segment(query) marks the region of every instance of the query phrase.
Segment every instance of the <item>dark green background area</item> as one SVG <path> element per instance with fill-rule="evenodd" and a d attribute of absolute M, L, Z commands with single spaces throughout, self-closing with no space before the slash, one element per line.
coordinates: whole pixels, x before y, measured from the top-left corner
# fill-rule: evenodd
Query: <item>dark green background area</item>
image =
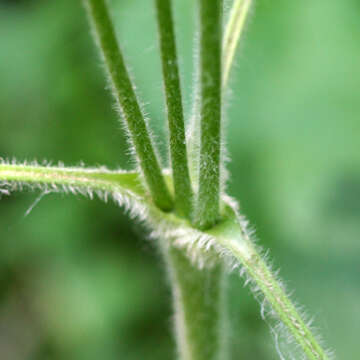
<path fill-rule="evenodd" d="M 271 249 L 270 258 L 298 302 L 303 305 L 329 346 L 335 350 L 338 359 L 357 359 L 360 355 L 358 340 L 360 324 L 360 4 L 358 0 L 335 1 L 323 0 L 288 1 L 257 0 L 230 82 L 232 91 L 229 97 L 225 130 L 228 144 L 230 178 L 227 191 L 240 200 L 242 211 L 248 216 L 256 231 L 261 246 Z M 17 193 L 0 200 L 0 352 L 2 360 L 88 359 L 171 359 L 175 352 L 171 334 L 171 299 L 160 259 L 152 242 L 144 238 L 142 229 L 113 204 L 55 194 L 46 195 L 27 217 L 23 216 L 39 194 Z M 33 160 L 63 161 L 68 165 L 76 165 L 81 161 L 90 166 L 104 164 L 111 168 L 131 168 L 135 164 L 129 159 L 127 144 L 104 79 L 102 66 L 92 41 L 83 9 L 79 1 L 1 0 L 0 8 L 0 157 Z M 117 32 L 164 158 L 166 143 L 162 88 L 154 11 L 151 0 L 111 0 Z M 268 360 L 277 359 L 268 325 L 261 320 L 259 306 L 237 275 L 231 275 L 228 288 L 232 329 L 230 340 L 234 359 Z M 177 33 L 187 119 L 191 109 L 195 29 L 194 0 L 175 0 Z"/>

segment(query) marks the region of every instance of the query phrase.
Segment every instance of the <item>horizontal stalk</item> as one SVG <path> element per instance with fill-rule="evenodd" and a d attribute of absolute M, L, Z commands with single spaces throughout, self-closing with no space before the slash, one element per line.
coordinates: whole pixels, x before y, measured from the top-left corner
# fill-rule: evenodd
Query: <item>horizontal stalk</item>
<path fill-rule="evenodd" d="M 16 188 L 16 184 L 32 186 L 41 188 L 46 187 L 50 189 L 57 190 L 65 189 L 67 191 L 102 191 L 112 193 L 121 191 L 122 193 L 131 194 L 140 198 L 146 198 L 146 194 L 143 187 L 139 173 L 122 171 L 111 171 L 104 169 L 68 168 L 47 166 L 12 164 L 0 164 L 0 188 L 8 189 Z"/>

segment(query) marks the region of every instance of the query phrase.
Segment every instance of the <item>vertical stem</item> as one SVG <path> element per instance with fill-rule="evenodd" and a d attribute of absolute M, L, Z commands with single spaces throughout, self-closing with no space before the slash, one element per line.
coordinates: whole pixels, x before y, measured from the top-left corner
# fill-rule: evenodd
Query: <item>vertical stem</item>
<path fill-rule="evenodd" d="M 164 210 L 170 210 L 172 207 L 172 200 L 169 192 L 162 175 L 161 170 L 144 117 L 140 108 L 135 92 L 125 65 L 123 57 L 115 36 L 114 29 L 110 17 L 109 12 L 104 0 L 84 0 L 94 31 L 100 49 L 113 87 L 113 93 L 120 107 L 128 129 L 142 172 L 155 204 L 160 208 Z"/>
<path fill-rule="evenodd" d="M 222 6 L 222 0 L 199 0 L 200 22 L 200 95 L 201 99 L 200 110 L 201 132 L 199 182 L 198 196 L 195 211 L 195 222 L 198 227 L 204 229 L 210 227 L 215 224 L 219 217 L 220 179 L 221 116 L 221 46 L 222 28 L 221 24 Z"/>
<path fill-rule="evenodd" d="M 234 59 L 235 53 L 245 26 L 246 21 L 248 17 L 250 11 L 252 0 L 234 0 L 234 1 L 225 30 L 223 42 L 223 56 L 222 60 L 223 72 L 222 84 L 224 89 L 226 87 L 232 66 Z"/>
<path fill-rule="evenodd" d="M 167 110 L 168 124 L 170 139 L 170 153 L 175 196 L 175 206 L 179 213 L 189 218 L 191 213 L 193 197 L 187 160 L 187 155 L 182 100 L 177 57 L 175 37 L 171 5 L 171 0 L 155 0 L 160 43 L 160 48 Z"/>
<path fill-rule="evenodd" d="M 226 352 L 225 345 L 226 334 L 224 321 L 225 317 L 224 305 L 224 273 L 220 265 L 212 269 L 205 269 L 201 270 L 194 266 L 183 251 L 170 246 L 167 250 L 166 257 L 170 273 L 173 296 L 173 304 L 175 312 L 175 328 L 178 351 L 180 360 L 224 360 Z"/>
<path fill-rule="evenodd" d="M 168 267 L 170 271 L 174 302 L 176 338 L 180 360 L 224 360 L 225 350 L 224 342 L 225 334 L 223 323 L 224 319 L 223 288 L 224 274 L 220 265 L 212 269 L 205 269 L 201 270 L 194 266 L 183 251 L 168 245 L 165 250 Z M 218 219 L 219 187 L 219 160 L 220 149 L 213 151 L 212 143 L 218 135 L 218 143 L 220 148 L 221 57 L 221 45 L 220 0 L 204 0 L 201 8 L 202 40 L 200 52 L 201 60 L 201 83 L 202 99 L 201 110 L 204 141 L 202 136 L 202 177 L 200 181 L 200 195 L 198 200 L 201 205 L 200 210 L 197 214 L 200 226 L 210 226 Z M 167 100 L 169 115 L 171 109 L 182 115 L 179 81 L 174 79 L 179 77 L 176 63 L 175 47 L 170 10 L 170 2 L 166 0 L 157 0 L 158 17 L 160 28 L 164 78 L 167 89 Z M 207 159 L 210 155 L 213 168 L 209 179 Z M 179 126 L 169 118 L 170 131 L 172 126 Z M 176 144 L 170 144 L 172 150 L 176 150 Z M 180 140 L 185 141 L 185 136 L 182 132 Z"/>

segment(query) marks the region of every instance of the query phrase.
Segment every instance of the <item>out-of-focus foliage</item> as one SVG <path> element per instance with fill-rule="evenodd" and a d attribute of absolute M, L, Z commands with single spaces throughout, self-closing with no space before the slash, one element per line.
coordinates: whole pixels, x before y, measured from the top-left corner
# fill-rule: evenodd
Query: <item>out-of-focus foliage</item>
<path fill-rule="evenodd" d="M 314 317 L 327 343 L 335 349 L 339 359 L 353 359 L 360 355 L 357 340 L 360 329 L 360 240 L 360 94 L 360 5 L 358 1 L 317 1 L 257 0 L 235 71 L 230 80 L 232 90 L 227 113 L 226 135 L 231 159 L 229 193 L 241 200 L 243 211 L 255 226 L 262 246 L 273 249 L 270 254 L 290 289 L 296 289 L 295 297 Z M 100 202 L 51 194 L 44 197 L 28 216 L 23 216 L 39 194 L 18 194 L 0 200 L 0 351 L 2 360 L 43 359 L 169 359 L 174 353 L 171 331 L 170 296 L 155 247 L 144 238 L 141 227 L 129 222 L 121 209 Z M 2 1 L 0 8 L 0 157 L 60 161 L 72 166 L 81 160 L 90 165 L 106 164 L 110 167 L 130 168 L 125 140 L 112 105 L 96 50 L 92 43 L 83 9 L 78 1 Z M 164 142 L 165 126 L 155 18 L 151 0 L 112 1 L 117 31 L 146 107 L 159 142 Z M 231 276 L 229 282 L 230 319 L 234 329 L 230 338 L 234 359 L 270 360 L 276 358 L 268 327 L 260 318 L 258 306 L 237 276 Z M 192 93 L 194 33 L 194 8 L 192 0 L 175 0 L 177 25 L 186 109 L 190 114 Z"/>

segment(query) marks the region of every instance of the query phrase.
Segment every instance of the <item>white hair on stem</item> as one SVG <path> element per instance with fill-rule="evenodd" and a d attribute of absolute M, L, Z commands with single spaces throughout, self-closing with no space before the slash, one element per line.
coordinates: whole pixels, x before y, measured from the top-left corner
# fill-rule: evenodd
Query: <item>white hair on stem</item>
<path fill-rule="evenodd" d="M 105 168 L 86 168 L 80 167 L 72 168 L 41 166 L 32 161 L 30 165 L 20 164 L 14 160 L 10 161 L 0 160 L 0 193 L 7 195 L 14 191 L 31 190 L 39 190 L 43 193 L 60 192 L 86 196 L 91 199 L 96 196 L 105 201 L 112 200 L 127 211 L 131 217 L 135 217 L 146 225 L 149 230 L 151 238 L 164 239 L 167 246 L 173 246 L 181 249 L 199 269 L 210 268 L 222 261 L 229 272 L 236 271 L 244 278 L 260 304 L 262 318 L 274 319 L 276 324 L 273 328 L 276 333 L 275 339 L 285 339 L 286 345 L 294 343 L 290 354 L 294 355 L 299 348 L 310 360 L 327 360 L 333 358 L 331 352 L 322 350 L 311 329 L 311 323 L 299 308 L 292 304 L 284 286 L 269 264 L 268 253 L 262 251 L 253 241 L 253 232 L 248 230 L 248 222 L 238 211 L 238 204 L 228 196 L 223 196 L 223 221 L 207 231 L 201 231 L 193 228 L 187 220 L 180 218 L 173 212 L 165 213 L 158 209 L 149 199 L 136 173 L 109 170 Z M 276 341 L 276 345 L 279 350 L 280 346 Z M 278 352 L 284 354 L 283 350 Z"/>

